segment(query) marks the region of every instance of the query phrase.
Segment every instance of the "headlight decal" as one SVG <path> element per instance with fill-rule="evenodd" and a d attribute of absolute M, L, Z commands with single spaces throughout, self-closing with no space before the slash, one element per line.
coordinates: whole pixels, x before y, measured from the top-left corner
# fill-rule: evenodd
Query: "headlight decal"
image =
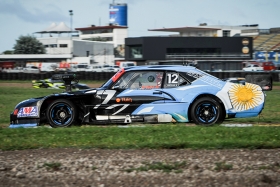
<path fill-rule="evenodd" d="M 38 107 L 36 106 L 33 106 L 29 107 L 24 107 L 20 108 L 20 109 L 17 114 L 17 117 L 25 117 L 38 116 Z"/>

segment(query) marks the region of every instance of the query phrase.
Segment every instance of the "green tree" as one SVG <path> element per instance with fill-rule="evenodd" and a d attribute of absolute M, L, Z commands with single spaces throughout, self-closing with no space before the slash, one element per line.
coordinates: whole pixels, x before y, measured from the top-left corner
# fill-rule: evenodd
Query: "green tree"
<path fill-rule="evenodd" d="M 14 51 L 12 50 L 7 50 L 2 53 L 4 54 L 14 54 Z"/>
<path fill-rule="evenodd" d="M 46 51 L 43 44 L 38 40 L 35 37 L 31 36 L 27 35 L 29 36 L 21 36 L 16 40 L 16 44 L 14 46 L 14 54 L 46 54 Z"/>

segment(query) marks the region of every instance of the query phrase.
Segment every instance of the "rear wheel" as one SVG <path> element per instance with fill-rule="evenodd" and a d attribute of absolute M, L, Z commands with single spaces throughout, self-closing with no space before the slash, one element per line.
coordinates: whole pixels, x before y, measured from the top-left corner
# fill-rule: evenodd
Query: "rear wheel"
<path fill-rule="evenodd" d="M 75 105 L 70 101 L 63 99 L 58 99 L 60 100 L 55 100 L 55 101 L 51 103 L 47 110 L 47 118 L 51 126 L 55 128 L 58 127 L 68 127 L 72 125 L 76 122 L 77 118 L 77 111 Z"/>
<path fill-rule="evenodd" d="M 204 97 L 196 100 L 193 104 L 191 110 L 191 117 L 194 122 L 199 125 L 201 125 L 210 126 L 210 125 L 222 123 L 224 119 L 224 113 L 222 108 L 218 101 L 210 97 Z"/>

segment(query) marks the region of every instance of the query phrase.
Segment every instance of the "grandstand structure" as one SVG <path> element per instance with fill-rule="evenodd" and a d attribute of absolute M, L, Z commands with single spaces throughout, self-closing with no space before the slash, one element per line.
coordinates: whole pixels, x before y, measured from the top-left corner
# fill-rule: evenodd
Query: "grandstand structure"
<path fill-rule="evenodd" d="M 215 25 L 208 25 L 205 23 L 203 23 L 198 26 L 192 27 L 187 27 L 167 28 L 153 29 L 149 29 L 149 31 L 155 31 L 172 32 L 176 32 L 179 34 L 170 35 L 170 36 L 193 37 L 230 37 L 247 36 L 253 38 L 253 48 L 254 52 L 257 51 L 276 51 L 280 52 L 280 27 L 276 28 L 264 29 L 259 29 L 259 24 L 243 25 L 237 26 Z"/>
<path fill-rule="evenodd" d="M 149 29 L 149 31 L 175 32 L 169 35 L 171 37 L 230 37 L 234 38 L 241 37 L 248 37 L 252 38 L 253 44 L 250 53 L 252 53 L 252 60 L 263 62 L 273 62 L 278 69 L 280 69 L 280 27 L 271 28 L 267 29 L 260 29 L 258 24 L 244 25 L 235 26 L 221 25 L 207 25 L 207 23 L 203 23 L 198 26 L 189 26 L 185 27 L 169 28 Z"/>
<path fill-rule="evenodd" d="M 279 33 L 274 33 L 268 32 L 270 33 L 264 34 L 260 33 L 259 35 L 253 37 L 253 47 L 254 51 L 275 51 L 279 52 L 280 50 L 280 30 Z"/>

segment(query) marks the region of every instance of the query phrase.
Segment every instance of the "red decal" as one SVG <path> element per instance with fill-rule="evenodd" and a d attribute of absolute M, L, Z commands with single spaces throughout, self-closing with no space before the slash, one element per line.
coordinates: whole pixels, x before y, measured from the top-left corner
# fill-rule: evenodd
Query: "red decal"
<path fill-rule="evenodd" d="M 31 107 L 25 107 L 24 109 L 24 113 L 27 114 L 31 113 L 31 112 L 33 108 Z"/>
<path fill-rule="evenodd" d="M 116 82 L 119 77 L 125 73 L 125 71 L 123 67 L 122 69 L 121 69 L 112 77 L 112 81 L 115 82 Z"/>
<path fill-rule="evenodd" d="M 17 115 L 18 111 L 18 109 L 15 109 L 14 111 L 14 115 Z"/>

